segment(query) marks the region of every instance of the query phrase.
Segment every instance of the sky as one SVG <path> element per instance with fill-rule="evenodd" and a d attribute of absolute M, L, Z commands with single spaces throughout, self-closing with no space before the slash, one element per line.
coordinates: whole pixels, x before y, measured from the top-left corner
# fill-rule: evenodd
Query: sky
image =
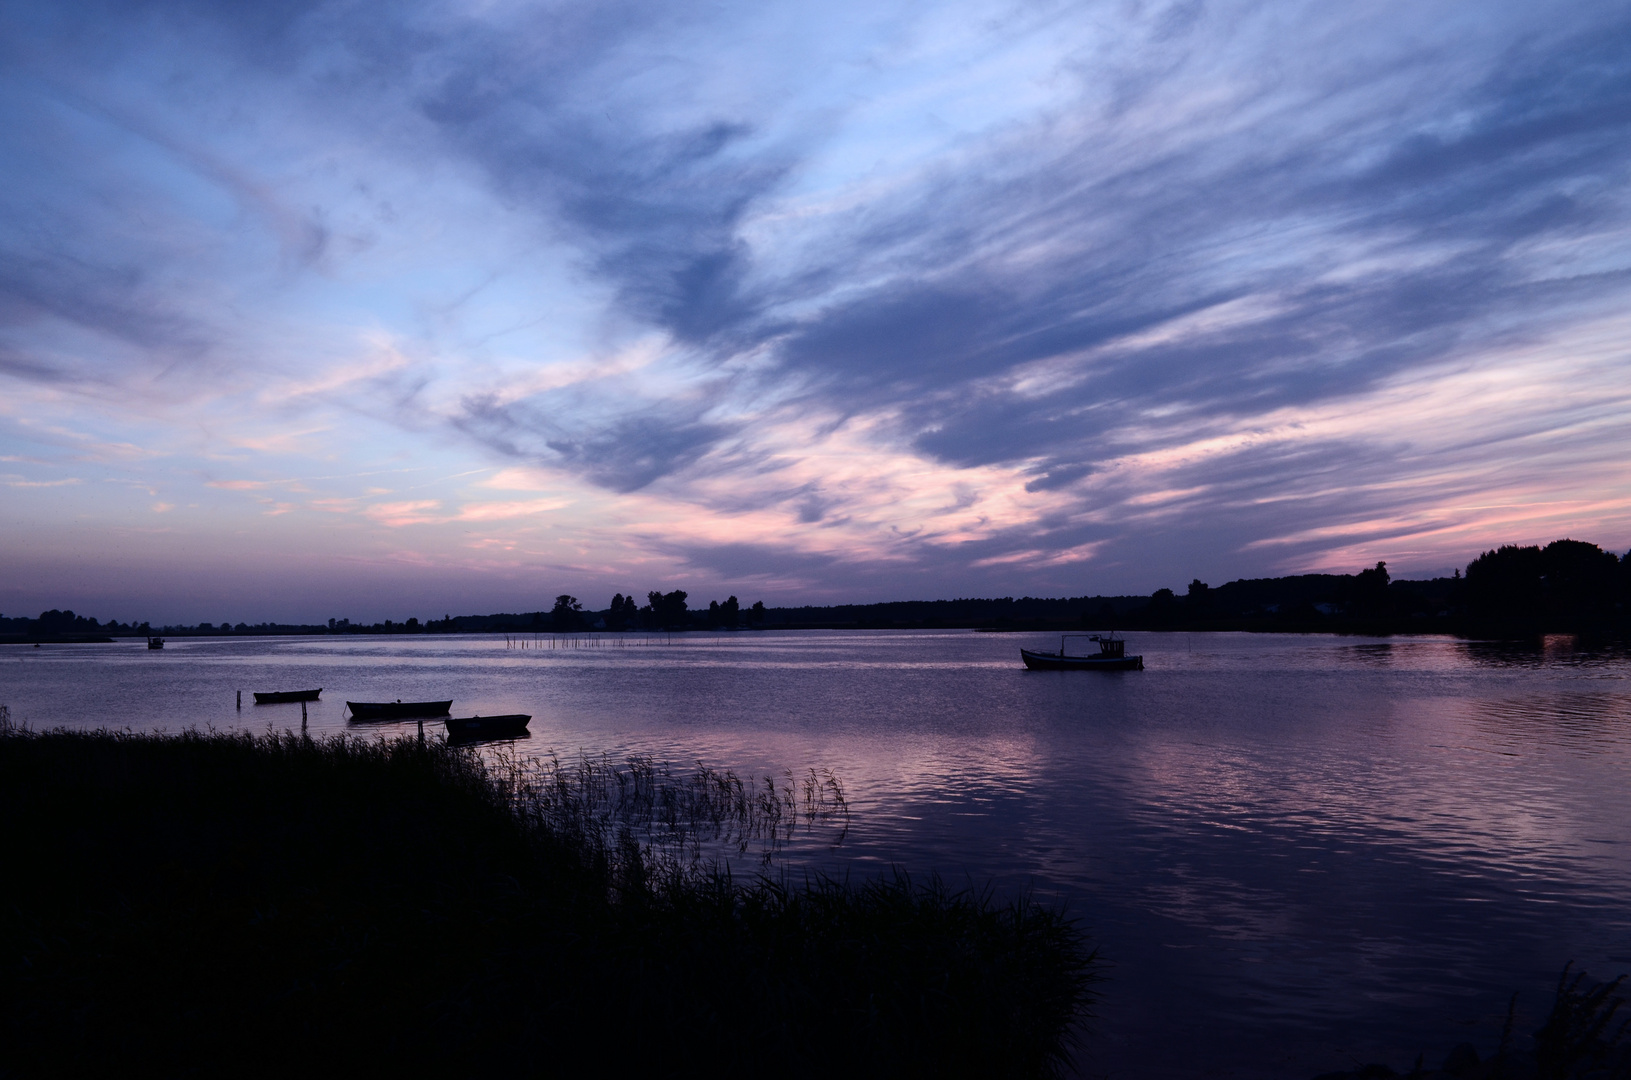
<path fill-rule="evenodd" d="M 1446 574 L 1491 546 L 1575 537 L 1624 553 L 1631 535 L 1631 14 L 1618 3 L 1037 2 L 593 2 L 0 2 L 0 613 L 60 609 L 152 622 L 359 620 L 545 608 L 563 591 L 603 608 L 616 591 L 790 604 L 986 596 L 1120 594 L 1294 572 L 1352 572 L 1384 559 L 1396 578 Z"/>

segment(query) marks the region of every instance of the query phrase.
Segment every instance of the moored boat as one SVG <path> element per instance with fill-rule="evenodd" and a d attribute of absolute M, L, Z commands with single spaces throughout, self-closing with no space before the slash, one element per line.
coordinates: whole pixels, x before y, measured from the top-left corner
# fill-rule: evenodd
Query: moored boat
<path fill-rule="evenodd" d="M 1021 649 L 1022 658 L 1027 669 L 1034 670 L 1095 670 L 1106 671 L 1143 670 L 1142 655 L 1125 656 L 1125 641 L 1111 634 L 1067 634 L 1062 636 L 1059 653 L 1043 652 Z M 1066 655 L 1066 641 L 1070 638 L 1085 638 L 1099 643 L 1099 652 L 1095 655 Z"/>
<path fill-rule="evenodd" d="M 436 701 L 404 702 L 399 699 L 394 702 L 357 702 L 347 701 L 346 706 L 351 711 L 351 720 L 386 720 L 440 717 L 450 715 L 452 700 Z"/>
<path fill-rule="evenodd" d="M 321 688 L 308 690 L 273 692 L 254 692 L 255 704 L 266 704 L 302 702 L 319 700 Z"/>
<path fill-rule="evenodd" d="M 162 650 L 165 646 L 165 642 L 163 638 L 158 636 L 149 636 L 147 640 L 147 648 L 150 650 Z"/>
<path fill-rule="evenodd" d="M 495 738 L 512 738 L 526 735 L 531 716 L 527 714 L 505 714 L 492 716 L 475 716 L 463 718 L 447 718 L 446 725 L 450 739 L 454 741 Z"/>

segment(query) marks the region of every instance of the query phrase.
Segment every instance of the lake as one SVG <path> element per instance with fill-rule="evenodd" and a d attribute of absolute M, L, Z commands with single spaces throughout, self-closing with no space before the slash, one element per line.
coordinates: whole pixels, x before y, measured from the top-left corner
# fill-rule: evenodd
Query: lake
<path fill-rule="evenodd" d="M 1492 1051 L 1514 991 L 1521 1037 L 1539 1027 L 1565 961 L 1602 978 L 1631 970 L 1631 657 L 1623 650 L 1579 651 L 1568 637 L 1524 647 L 1443 639 L 1211 634 L 1134 634 L 1127 651 L 1145 656 L 1144 672 L 1025 672 L 1018 647 L 1057 648 L 1057 635 L 944 632 L 772 632 L 584 637 L 567 648 L 547 637 L 459 636 L 173 639 L 161 653 L 133 643 L 0 648 L 0 703 L 29 725 L 163 730 L 300 728 L 300 705 L 234 707 L 236 691 L 325 688 L 308 712 L 312 733 L 414 731 L 413 724 L 346 724 L 344 700 L 455 699 L 456 714 L 533 713 L 526 753 L 641 755 L 758 775 L 832 768 L 846 787 L 852 818 L 842 846 L 792 845 L 781 863 L 865 876 L 893 866 L 1008 895 L 1025 889 L 1078 915 L 1107 961 L 1098 1018 L 1084 1042 L 1083 1075 L 1121 1077 L 1307 1077 L 1377 1059 L 1404 1071 L 1421 1051 L 1432 1067 L 1460 1040 Z"/>

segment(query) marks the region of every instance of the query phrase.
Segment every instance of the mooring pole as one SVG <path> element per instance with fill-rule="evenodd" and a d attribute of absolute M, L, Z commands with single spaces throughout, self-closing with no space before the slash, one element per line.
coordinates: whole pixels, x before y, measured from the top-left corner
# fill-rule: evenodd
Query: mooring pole
<path fill-rule="evenodd" d="M 236 708 L 241 711 L 242 703 L 242 692 L 241 689 L 237 691 Z"/>

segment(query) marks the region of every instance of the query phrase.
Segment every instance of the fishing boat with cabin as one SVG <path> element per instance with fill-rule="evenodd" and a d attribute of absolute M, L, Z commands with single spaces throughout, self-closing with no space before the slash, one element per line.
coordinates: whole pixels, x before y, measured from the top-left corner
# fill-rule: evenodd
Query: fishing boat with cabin
<path fill-rule="evenodd" d="M 1058 653 L 1044 652 L 1020 649 L 1026 669 L 1058 671 L 1081 670 L 1114 671 L 1143 670 L 1142 655 L 1126 656 L 1125 651 L 1125 640 L 1111 632 L 1106 634 L 1066 634 L 1061 636 L 1061 645 Z M 1066 641 L 1073 638 L 1086 639 L 1100 644 L 1098 654 L 1066 655 Z"/>

